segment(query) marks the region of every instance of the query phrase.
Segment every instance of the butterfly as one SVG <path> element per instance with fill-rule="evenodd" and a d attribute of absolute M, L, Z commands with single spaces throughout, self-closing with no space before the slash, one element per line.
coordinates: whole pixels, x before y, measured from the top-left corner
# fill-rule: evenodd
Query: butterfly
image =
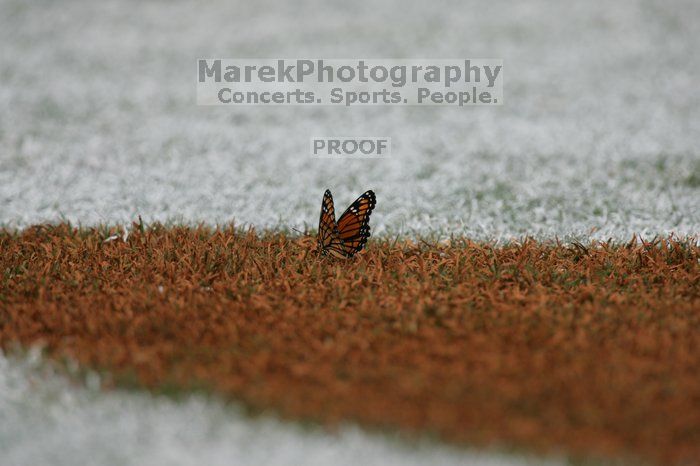
<path fill-rule="evenodd" d="M 323 196 L 317 241 L 319 249 L 324 256 L 329 254 L 335 257 L 348 258 L 363 249 L 370 235 L 369 218 L 376 204 L 376 197 L 372 190 L 366 191 L 351 204 L 336 222 L 333 198 L 330 190 L 326 190 Z"/>

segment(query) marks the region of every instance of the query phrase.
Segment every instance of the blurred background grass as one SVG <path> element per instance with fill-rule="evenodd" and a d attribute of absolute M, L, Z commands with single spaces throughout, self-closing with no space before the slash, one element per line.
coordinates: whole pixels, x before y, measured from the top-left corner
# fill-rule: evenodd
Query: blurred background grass
<path fill-rule="evenodd" d="M 698 233 L 700 225 L 699 93 L 694 78 L 700 71 L 694 40 L 700 33 L 700 5 L 692 1 L 597 1 L 573 4 L 550 1 L 516 2 L 438 2 L 414 4 L 390 0 L 378 2 L 206 2 L 28 2 L 3 0 L 0 4 L 0 105 L 7 110 L 0 121 L 0 223 L 13 226 L 64 219 L 83 224 L 130 222 L 140 213 L 146 221 L 209 222 L 232 221 L 266 227 L 315 225 L 323 189 L 331 188 L 340 203 L 349 202 L 362 190 L 375 189 L 379 205 L 372 221 L 376 233 L 459 233 L 486 240 L 516 236 L 629 238 L 631 234 Z M 487 57 L 504 58 L 504 106 L 489 108 L 196 107 L 194 98 L 197 57 L 393 57 L 402 58 Z M 386 160 L 314 160 L 307 154 L 310 135 L 364 135 L 392 136 L 393 156 Z"/>

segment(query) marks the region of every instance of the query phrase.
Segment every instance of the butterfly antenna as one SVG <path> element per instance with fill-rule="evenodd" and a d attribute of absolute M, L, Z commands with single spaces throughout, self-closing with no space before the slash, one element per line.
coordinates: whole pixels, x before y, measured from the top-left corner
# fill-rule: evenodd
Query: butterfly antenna
<path fill-rule="evenodd" d="M 292 228 L 293 230 L 305 236 L 313 236 L 307 231 L 303 232 L 293 227 Z"/>
<path fill-rule="evenodd" d="M 399 236 L 399 233 L 397 233 L 396 237 L 395 237 L 393 242 L 391 246 L 393 248 L 396 244 L 398 240 Z"/>

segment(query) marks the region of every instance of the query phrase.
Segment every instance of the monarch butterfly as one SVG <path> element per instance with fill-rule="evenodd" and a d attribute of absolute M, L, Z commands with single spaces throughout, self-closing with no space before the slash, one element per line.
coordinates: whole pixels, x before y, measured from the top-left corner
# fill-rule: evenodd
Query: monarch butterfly
<path fill-rule="evenodd" d="M 348 258 L 363 249 L 370 235 L 369 218 L 376 204 L 376 197 L 372 190 L 366 191 L 351 204 L 336 222 L 333 198 L 330 190 L 326 190 L 323 196 L 317 241 L 319 249 L 323 255 L 329 254 L 335 257 Z"/>

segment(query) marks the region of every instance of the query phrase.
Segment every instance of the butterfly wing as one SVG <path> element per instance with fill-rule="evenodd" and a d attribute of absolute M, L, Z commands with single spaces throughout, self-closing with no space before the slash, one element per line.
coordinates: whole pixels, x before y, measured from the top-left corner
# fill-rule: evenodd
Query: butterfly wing
<path fill-rule="evenodd" d="M 337 235 L 337 228 L 335 218 L 335 214 L 333 198 L 331 192 L 327 189 L 324 194 L 322 202 L 317 240 L 320 250 L 323 251 L 328 247 Z"/>
<path fill-rule="evenodd" d="M 363 249 L 370 235 L 370 229 L 369 222 L 370 216 L 376 204 L 376 196 L 372 190 L 369 190 L 356 199 L 340 217 L 337 223 L 337 238 L 331 237 L 331 241 L 326 248 L 334 255 L 339 255 L 345 257 L 351 257 L 356 253 Z"/>

